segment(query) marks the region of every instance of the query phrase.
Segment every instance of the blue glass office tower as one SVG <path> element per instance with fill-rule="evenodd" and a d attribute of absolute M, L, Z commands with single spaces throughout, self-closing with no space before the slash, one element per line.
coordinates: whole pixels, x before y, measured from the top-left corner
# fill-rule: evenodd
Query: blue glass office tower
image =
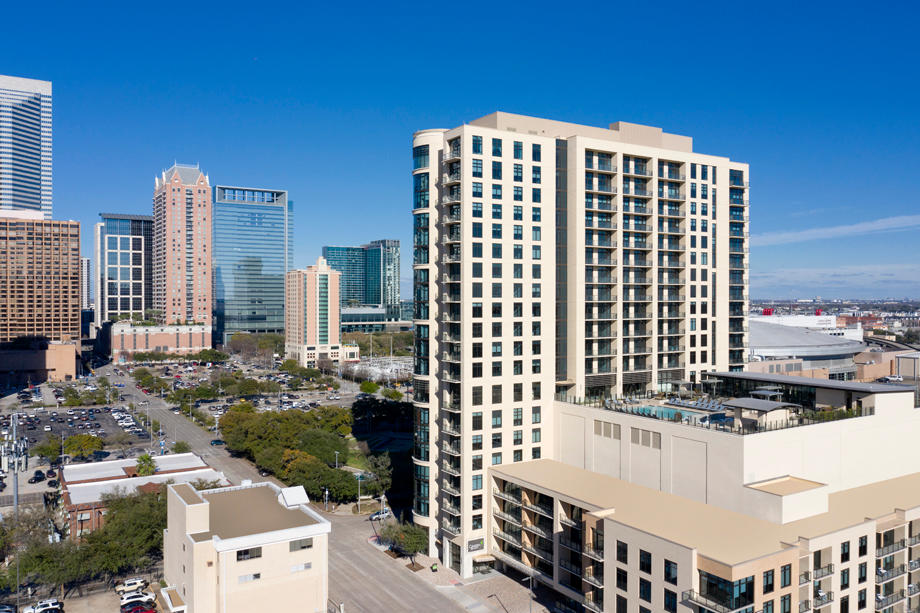
<path fill-rule="evenodd" d="M 51 219 L 52 213 L 52 83 L 45 81 L 0 75 L 0 209 L 40 211 L 45 219 Z"/>
<path fill-rule="evenodd" d="M 293 267 L 293 201 L 289 199 L 286 191 L 246 188 L 218 185 L 213 187 L 213 263 L 215 344 L 225 345 L 235 333 L 284 333 L 285 273 Z"/>
<path fill-rule="evenodd" d="M 363 305 L 377 305 L 386 307 L 392 319 L 397 319 L 400 299 L 399 284 L 400 260 L 400 244 L 398 240 L 382 239 L 358 247 L 336 246 L 323 246 L 322 254 L 330 267 L 342 273 L 341 279 L 340 298 L 343 307 Z"/>

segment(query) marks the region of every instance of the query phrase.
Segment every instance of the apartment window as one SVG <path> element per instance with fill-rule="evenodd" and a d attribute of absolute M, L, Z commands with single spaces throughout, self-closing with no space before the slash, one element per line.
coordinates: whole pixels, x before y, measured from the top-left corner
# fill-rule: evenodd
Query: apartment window
<path fill-rule="evenodd" d="M 532 169 L 532 182 L 536 184 L 541 184 L 541 167 L 535 165 Z"/>
<path fill-rule="evenodd" d="M 783 588 L 787 587 L 791 585 L 791 564 L 788 564 L 781 567 L 780 587 Z"/>
<path fill-rule="evenodd" d="M 643 578 L 639 578 L 639 598 L 644 601 L 651 602 L 651 582 Z"/>
<path fill-rule="evenodd" d="M 492 156 L 502 156 L 502 140 L 498 138 L 492 138 Z"/>
<path fill-rule="evenodd" d="M 482 182 L 472 182 L 472 196 L 475 198 L 481 198 L 483 193 L 482 186 Z"/>
<path fill-rule="evenodd" d="M 532 161 L 537 162 L 541 161 L 541 144 L 532 144 Z"/>
<path fill-rule="evenodd" d="M 492 402 L 493 404 L 502 402 L 502 385 L 492 385 Z M 494 353 L 494 347 L 493 350 Z"/>
<path fill-rule="evenodd" d="M 482 362 L 474 362 L 472 365 L 472 378 L 481 378 L 483 373 L 482 366 Z"/>
<path fill-rule="evenodd" d="M 859 590 L 858 595 L 858 604 L 857 606 L 858 610 L 866 609 L 867 604 L 866 599 L 867 589 L 862 589 L 864 590 Z"/>
<path fill-rule="evenodd" d="M 472 136 L 472 149 L 474 154 L 482 154 L 483 150 L 483 142 L 481 136 Z"/>
<path fill-rule="evenodd" d="M 773 600 L 768 600 L 770 601 L 765 601 L 763 604 L 763 608 L 762 613 L 774 613 L 774 605 Z"/>
<path fill-rule="evenodd" d="M 640 550 L 639 557 L 639 567 L 640 571 L 651 575 L 652 569 L 652 557 L 650 553 L 644 550 Z"/>
<path fill-rule="evenodd" d="M 502 433 L 492 433 L 492 447 L 497 448 L 502 446 Z"/>
<path fill-rule="evenodd" d="M 516 446 L 523 444 L 523 430 L 514 430 L 513 433 L 513 444 Z"/>
<path fill-rule="evenodd" d="M 482 450 L 482 434 L 472 435 L 472 450 Z"/>
<path fill-rule="evenodd" d="M 771 593 L 774 589 L 774 571 L 773 569 L 763 572 L 763 588 L 762 590 L 764 594 Z"/>
<path fill-rule="evenodd" d="M 532 423 L 537 424 L 541 423 L 541 407 L 537 406 L 532 407 Z M 539 398 L 539 394 L 537 394 L 534 399 Z M 538 384 L 534 384 L 534 386 L 538 386 Z"/>
<path fill-rule="evenodd" d="M 483 426 L 482 419 L 482 412 L 472 412 L 472 428 L 474 431 L 481 430 Z M 481 387 L 478 388 L 481 390 Z"/>
<path fill-rule="evenodd" d="M 850 545 L 849 540 L 845 542 L 841 543 L 841 548 L 840 559 L 841 563 L 849 562 L 850 558 Z"/>
<path fill-rule="evenodd" d="M 252 573 L 250 574 L 240 575 L 238 579 L 238 583 L 242 584 L 258 580 L 262 577 L 260 573 Z"/>
<path fill-rule="evenodd" d="M 502 342 L 492 342 L 492 357 L 498 357 L 502 355 Z M 493 401 L 495 401 L 494 399 L 493 397 Z M 500 401 L 500 397 L 499 399 L 498 401 Z"/>
<path fill-rule="evenodd" d="M 514 164 L 513 169 L 513 180 L 516 182 L 521 182 L 523 179 L 523 166 L 520 164 Z"/>
<path fill-rule="evenodd" d="M 675 585 L 677 584 L 678 570 L 678 566 L 675 562 L 668 560 L 664 560 L 664 578 L 666 582 Z"/>
<path fill-rule="evenodd" d="M 541 228 L 538 226 L 536 226 L 532 228 L 532 239 L 535 241 L 540 241 L 541 239 Z"/>
<path fill-rule="evenodd" d="M 541 247 L 537 245 L 533 245 L 535 246 L 532 246 L 532 258 L 535 260 L 540 260 L 541 258 Z"/>
<path fill-rule="evenodd" d="M 541 430 L 539 429 L 534 429 L 532 432 L 532 441 L 533 443 L 537 443 L 541 442 Z"/>
<path fill-rule="evenodd" d="M 541 201 L 541 189 L 539 188 L 532 188 L 532 201 L 535 203 L 540 203 Z"/>
<path fill-rule="evenodd" d="M 523 422 L 523 408 L 513 408 L 513 426 L 521 426 Z M 519 384 L 515 384 L 516 388 Z"/>
<path fill-rule="evenodd" d="M 671 590 L 665 589 L 664 592 L 664 608 L 666 612 L 672 613 L 676 613 L 677 609 L 677 594 Z"/>
<path fill-rule="evenodd" d="M 413 169 L 427 168 L 429 164 L 429 145 L 421 145 L 413 148 Z"/>
<path fill-rule="evenodd" d="M 523 187 L 519 186 L 513 186 L 513 201 L 523 201 Z"/>
<path fill-rule="evenodd" d="M 780 600 L 780 613 L 791 613 L 791 595 L 783 595 Z"/>
<path fill-rule="evenodd" d="M 483 496 L 481 495 L 476 495 L 472 497 L 472 510 L 481 510 L 482 506 Z"/>
<path fill-rule="evenodd" d="M 502 454 L 499 452 L 495 453 L 493 453 L 491 457 L 491 461 L 492 465 L 500 465 L 502 462 Z"/>
<path fill-rule="evenodd" d="M 492 161 L 492 180 L 502 180 L 502 163 L 499 161 Z"/>
<path fill-rule="evenodd" d="M 532 459 L 537 459 L 541 458 L 541 448 L 539 447 L 534 447 L 532 450 Z"/>
<path fill-rule="evenodd" d="M 523 160 L 523 143 L 520 141 L 514 141 L 513 146 L 513 151 L 514 159 Z"/>
<path fill-rule="evenodd" d="M 523 225 L 513 225 L 513 240 L 523 240 Z"/>
<path fill-rule="evenodd" d="M 502 427 L 502 410 L 492 410 L 492 428 Z"/>
<path fill-rule="evenodd" d="M 253 548 L 238 550 L 236 554 L 237 561 L 243 561 L 260 558 L 262 555 L 262 547 L 255 547 Z"/>
<path fill-rule="evenodd" d="M 849 596 L 843 596 L 840 600 L 840 613 L 849 613 Z"/>
<path fill-rule="evenodd" d="M 523 219 L 523 207 L 519 205 L 514 205 L 513 210 L 513 219 L 517 221 Z"/>
<path fill-rule="evenodd" d="M 535 360 L 532 360 L 532 374 L 536 374 L 541 373 L 541 360 L 537 359 L 533 359 Z"/>
<path fill-rule="evenodd" d="M 472 490 L 476 491 L 482 489 L 482 475 L 472 475 Z"/>
<path fill-rule="evenodd" d="M 483 167 L 481 159 L 472 159 L 472 176 L 478 178 L 483 178 Z"/>
<path fill-rule="evenodd" d="M 289 542 L 289 551 L 291 552 L 300 551 L 305 549 L 309 549 L 313 547 L 313 538 L 306 538 L 302 539 L 299 539 Z"/>
<path fill-rule="evenodd" d="M 492 257 L 497 259 L 502 257 L 502 245 L 499 243 L 494 243 L 491 250 L 492 252 Z"/>
<path fill-rule="evenodd" d="M 472 316 L 475 318 L 482 318 L 482 302 L 474 302 L 472 305 Z"/>
<path fill-rule="evenodd" d="M 472 463 L 471 461 L 472 470 L 481 470 L 483 466 L 482 459 L 482 454 L 477 454 L 472 456 Z"/>
<path fill-rule="evenodd" d="M 483 246 L 481 242 L 473 242 L 472 245 L 472 256 L 475 258 L 479 258 L 483 257 Z"/>
<path fill-rule="evenodd" d="M 617 561 L 624 564 L 628 564 L 628 545 L 624 542 L 618 540 L 616 546 L 616 557 Z"/>
<path fill-rule="evenodd" d="M 499 184 L 492 184 L 492 198 L 497 200 L 502 198 L 502 186 Z"/>
<path fill-rule="evenodd" d="M 477 514 L 472 517 L 472 529 L 482 529 L 482 514 Z"/>
<path fill-rule="evenodd" d="M 518 462 L 522 461 L 523 457 L 523 453 L 521 449 L 515 449 L 517 450 L 513 450 L 513 462 Z"/>
<path fill-rule="evenodd" d="M 627 571 L 621 568 L 616 568 L 616 584 L 617 588 L 624 591 L 628 591 L 628 575 Z"/>
<path fill-rule="evenodd" d="M 532 383 L 532 399 L 537 400 L 541 399 L 542 389 L 540 383 L 534 382 L 536 383 Z M 539 412 L 539 407 L 535 407 L 535 411 Z"/>
<path fill-rule="evenodd" d="M 864 562 L 858 565 L 858 583 L 864 583 L 867 579 L 867 564 Z"/>
<path fill-rule="evenodd" d="M 868 541 L 867 536 L 860 536 L 858 544 L 859 550 L 858 552 L 860 557 L 867 555 L 867 545 Z"/>
<path fill-rule="evenodd" d="M 841 590 L 849 588 L 850 582 L 850 573 L 849 569 L 843 569 L 840 573 L 840 588 Z"/>
<path fill-rule="evenodd" d="M 492 203 L 492 218 L 501 219 L 502 215 L 502 205 Z"/>

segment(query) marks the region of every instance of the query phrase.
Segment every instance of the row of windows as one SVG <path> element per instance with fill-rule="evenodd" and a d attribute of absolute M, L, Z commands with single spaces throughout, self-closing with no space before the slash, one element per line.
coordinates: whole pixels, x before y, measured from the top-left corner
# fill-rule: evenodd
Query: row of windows
<path fill-rule="evenodd" d="M 491 223 L 491 237 L 494 239 L 501 239 L 503 236 L 503 224 L 499 223 Z M 474 238 L 483 238 L 483 222 L 472 222 L 472 234 Z M 524 231 L 522 225 L 512 224 L 513 240 L 523 240 Z M 531 237 L 533 241 L 539 241 L 542 239 L 541 226 L 531 226 Z"/>
<path fill-rule="evenodd" d="M 474 242 L 472 245 L 472 257 L 477 258 L 483 257 L 483 243 Z M 502 258 L 502 246 L 499 242 L 491 244 L 492 258 Z M 512 246 L 514 259 L 523 259 L 523 245 L 517 244 Z M 535 260 L 540 260 L 542 251 L 541 246 L 537 245 L 533 245 L 531 250 L 532 252 L 531 258 Z"/>
<path fill-rule="evenodd" d="M 493 161 L 491 165 L 491 179 L 496 180 L 502 180 L 503 174 L 501 161 Z M 472 176 L 476 178 L 483 178 L 483 160 L 474 158 L 472 161 Z M 540 165 L 531 167 L 531 182 L 539 185 L 542 181 L 542 173 Z M 523 181 L 523 164 L 513 164 L 513 180 L 518 183 Z"/>
<path fill-rule="evenodd" d="M 491 206 L 492 219 L 502 219 L 503 205 L 500 203 L 493 203 Z M 473 217 L 479 218 L 483 217 L 483 206 L 481 202 L 472 202 L 472 213 Z M 520 205 L 513 205 L 513 219 L 519 221 L 523 221 L 523 207 Z M 537 222 L 541 221 L 541 207 L 532 207 L 531 216 L 532 221 Z"/>
<path fill-rule="evenodd" d="M 491 197 L 495 200 L 500 200 L 503 196 L 503 186 L 500 184 L 492 184 L 491 189 Z M 483 198 L 483 184 L 480 182 L 472 182 L 472 198 Z M 542 193 L 541 188 L 531 188 L 531 200 L 535 203 L 540 203 L 542 198 Z M 523 201 L 523 188 L 519 186 L 513 186 L 513 200 L 518 201 Z M 423 175 L 414 175 L 418 177 Z"/>
<path fill-rule="evenodd" d="M 501 138 L 491 138 L 491 155 L 497 157 L 501 157 L 503 150 L 503 143 Z M 472 150 L 473 154 L 483 154 L 483 137 L 475 135 L 472 138 Z M 513 155 L 514 159 L 523 160 L 523 150 L 524 152 L 523 142 L 519 141 L 513 141 Z M 532 144 L 531 151 L 531 160 L 535 162 L 541 162 L 542 149 L 540 144 Z"/>

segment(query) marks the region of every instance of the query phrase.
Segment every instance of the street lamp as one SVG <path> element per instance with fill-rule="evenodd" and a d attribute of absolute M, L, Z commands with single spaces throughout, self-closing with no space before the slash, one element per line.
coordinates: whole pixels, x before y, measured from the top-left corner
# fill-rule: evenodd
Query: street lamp
<path fill-rule="evenodd" d="M 335 451 L 335 467 L 337 470 L 338 466 L 338 461 L 339 451 Z"/>

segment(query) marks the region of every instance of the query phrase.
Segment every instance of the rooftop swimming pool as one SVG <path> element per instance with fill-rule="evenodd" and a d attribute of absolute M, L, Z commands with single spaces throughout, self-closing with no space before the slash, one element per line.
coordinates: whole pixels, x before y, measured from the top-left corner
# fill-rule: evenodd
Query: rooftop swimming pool
<path fill-rule="evenodd" d="M 663 420 L 674 421 L 676 413 L 680 413 L 682 418 L 692 417 L 698 418 L 707 414 L 705 413 L 682 408 L 677 408 L 657 406 L 628 406 L 621 409 L 625 412 L 656 417 Z"/>

